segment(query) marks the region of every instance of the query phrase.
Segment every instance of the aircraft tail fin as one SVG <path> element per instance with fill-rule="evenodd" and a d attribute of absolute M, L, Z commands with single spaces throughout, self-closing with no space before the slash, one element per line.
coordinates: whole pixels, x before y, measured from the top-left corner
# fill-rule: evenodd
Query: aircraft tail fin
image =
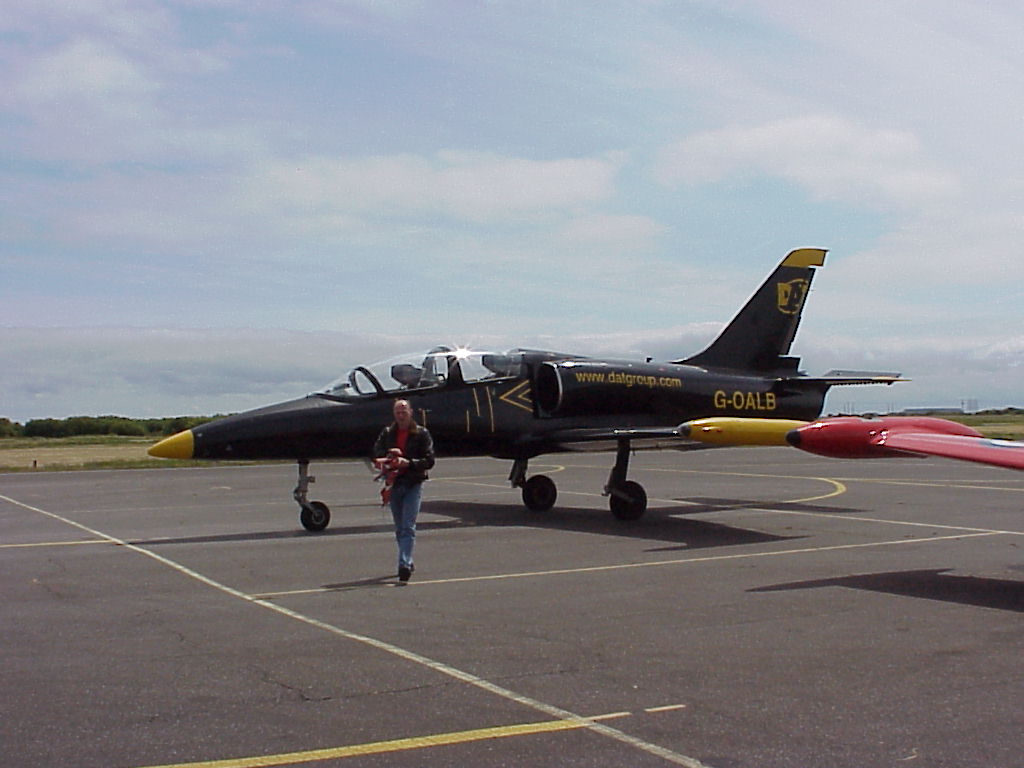
<path fill-rule="evenodd" d="M 802 248 L 790 252 L 713 342 L 703 351 L 692 357 L 674 362 L 711 368 L 763 372 L 795 369 L 798 360 L 787 356 L 799 324 L 804 304 L 816 267 L 823 266 L 826 249 Z"/>

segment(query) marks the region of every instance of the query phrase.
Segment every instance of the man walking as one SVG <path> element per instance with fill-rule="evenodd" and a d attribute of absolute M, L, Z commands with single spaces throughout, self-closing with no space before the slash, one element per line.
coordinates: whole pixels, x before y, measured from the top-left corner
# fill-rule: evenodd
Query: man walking
<path fill-rule="evenodd" d="M 394 402 L 393 408 L 394 422 L 383 429 L 376 440 L 373 451 L 374 462 L 381 469 L 386 464 L 395 475 L 389 501 L 394 521 L 398 552 L 398 578 L 403 584 L 408 581 L 414 569 L 413 556 L 417 518 L 420 507 L 423 481 L 427 479 L 427 471 L 433 467 L 435 462 L 432 438 L 428 430 L 415 422 L 411 405 L 408 400 L 400 399 Z"/>

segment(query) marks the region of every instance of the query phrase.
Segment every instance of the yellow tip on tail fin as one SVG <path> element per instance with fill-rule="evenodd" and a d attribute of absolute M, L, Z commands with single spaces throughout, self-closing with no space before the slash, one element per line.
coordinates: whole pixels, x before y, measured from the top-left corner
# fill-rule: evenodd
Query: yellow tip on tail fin
<path fill-rule="evenodd" d="M 827 250 L 814 248 L 804 248 L 791 251 L 782 262 L 782 266 L 799 267 L 819 267 L 823 266 Z"/>

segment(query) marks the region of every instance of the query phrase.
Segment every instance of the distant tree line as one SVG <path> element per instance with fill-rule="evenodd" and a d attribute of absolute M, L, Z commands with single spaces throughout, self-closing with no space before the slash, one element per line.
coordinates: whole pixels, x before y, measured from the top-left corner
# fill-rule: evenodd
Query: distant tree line
<path fill-rule="evenodd" d="M 23 425 L 0 417 L 0 437 L 36 437 L 53 438 L 98 435 L 153 437 L 168 436 L 221 417 L 174 417 L 146 419 L 135 419 L 113 415 L 95 417 L 79 416 L 62 419 L 42 419 L 30 420 Z M 1000 409 L 992 409 L 975 412 L 972 416 L 997 415 L 1017 416 L 1024 415 L 1024 409 L 1012 407 Z"/>
<path fill-rule="evenodd" d="M 184 417 L 141 419 L 135 419 L 118 416 L 101 416 L 97 417 L 77 416 L 64 419 L 40 419 L 30 420 L 23 425 L 5 418 L 0 418 L 0 437 L 39 437 L 52 438 L 97 435 L 108 435 L 150 437 L 167 436 L 193 427 L 217 417 Z"/>

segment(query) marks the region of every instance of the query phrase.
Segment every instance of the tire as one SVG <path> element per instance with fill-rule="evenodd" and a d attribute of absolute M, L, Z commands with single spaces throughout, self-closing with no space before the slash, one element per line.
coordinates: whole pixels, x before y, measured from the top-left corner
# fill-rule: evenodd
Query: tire
<path fill-rule="evenodd" d="M 633 481 L 625 481 L 622 485 L 612 491 L 609 503 L 612 514 L 618 519 L 624 521 L 633 521 L 639 519 L 645 514 L 647 507 L 647 498 L 645 490 L 640 484 Z"/>
<path fill-rule="evenodd" d="M 537 512 L 545 512 L 550 510 L 554 505 L 557 498 L 557 488 L 554 482 L 548 477 L 544 475 L 535 475 L 527 480 L 522 488 L 523 502 L 530 511 Z"/>
<path fill-rule="evenodd" d="M 324 530 L 328 525 L 330 521 L 330 512 L 328 506 L 322 502 L 314 501 L 302 508 L 300 515 L 300 522 L 306 530 L 313 532 L 319 532 Z"/>

